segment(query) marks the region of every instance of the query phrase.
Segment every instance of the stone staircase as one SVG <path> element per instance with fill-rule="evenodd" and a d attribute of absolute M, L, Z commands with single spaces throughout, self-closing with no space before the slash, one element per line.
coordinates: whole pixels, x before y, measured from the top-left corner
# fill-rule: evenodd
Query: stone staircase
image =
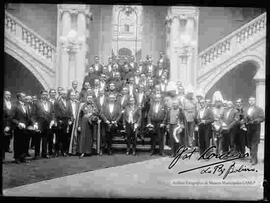
<path fill-rule="evenodd" d="M 199 54 L 198 65 L 198 72 L 197 85 L 203 89 L 207 92 L 207 87 L 212 85 L 216 81 L 216 77 L 219 72 L 226 71 L 225 69 L 233 63 L 233 62 L 238 61 L 245 55 L 249 55 L 251 56 L 256 55 L 255 51 L 257 51 L 258 46 L 265 46 L 266 34 L 266 13 L 264 13 L 247 23 L 230 34 L 223 38 L 204 50 Z"/>
<path fill-rule="evenodd" d="M 9 54 L 22 63 L 36 76 L 45 88 L 51 87 L 54 83 L 55 74 L 56 54 L 56 47 L 42 37 L 37 33 L 23 23 L 18 19 L 6 11 L 5 12 L 5 39 L 4 44 L 5 52 Z"/>

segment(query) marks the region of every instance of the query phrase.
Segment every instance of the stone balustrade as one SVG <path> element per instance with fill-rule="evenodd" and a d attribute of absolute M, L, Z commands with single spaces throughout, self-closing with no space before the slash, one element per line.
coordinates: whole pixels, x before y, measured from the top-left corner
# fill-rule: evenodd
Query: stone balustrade
<path fill-rule="evenodd" d="M 199 54 L 199 62 L 200 66 L 199 69 L 207 69 L 207 67 L 217 59 L 221 57 L 226 54 L 226 53 L 236 51 L 233 49 L 237 49 L 241 45 L 250 39 L 250 40 L 254 39 L 252 37 L 256 34 L 265 31 L 266 25 L 266 13 L 264 13 L 256 18 L 250 22 L 246 24 L 224 38 L 214 44 Z"/>
<path fill-rule="evenodd" d="M 55 46 L 50 43 L 44 39 L 13 16 L 7 12 L 5 12 L 5 28 L 10 34 L 14 35 L 17 39 L 21 40 L 29 47 L 34 50 L 37 54 L 41 56 L 47 60 L 51 63 L 53 63 L 56 49 Z"/>

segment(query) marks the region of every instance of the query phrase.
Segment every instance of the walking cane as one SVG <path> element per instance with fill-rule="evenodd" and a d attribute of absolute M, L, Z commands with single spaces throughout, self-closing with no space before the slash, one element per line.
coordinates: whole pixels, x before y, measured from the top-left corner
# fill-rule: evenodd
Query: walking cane
<path fill-rule="evenodd" d="M 97 152 L 99 155 L 100 151 L 100 124 L 101 120 L 98 120 L 98 125 L 97 138 Z"/>

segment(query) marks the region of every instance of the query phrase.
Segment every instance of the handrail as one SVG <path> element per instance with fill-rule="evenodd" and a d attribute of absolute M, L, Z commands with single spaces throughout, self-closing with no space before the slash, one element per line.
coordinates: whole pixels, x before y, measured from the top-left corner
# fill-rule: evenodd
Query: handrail
<path fill-rule="evenodd" d="M 23 23 L 16 17 L 9 13 L 10 12 L 5 11 L 5 15 L 7 16 L 16 22 L 16 24 L 18 24 L 25 29 L 29 31 L 34 35 L 47 44 L 55 50 L 56 50 L 56 46 L 52 44 L 47 40 L 45 39 L 37 33 L 32 29 L 27 26 Z"/>
<path fill-rule="evenodd" d="M 200 51 L 199 56 L 203 55 L 205 53 L 215 47 L 219 44 L 231 38 L 243 30 L 259 20 L 259 19 L 264 18 L 266 18 L 266 12 L 264 13 L 247 23 L 242 26 L 236 30 L 226 36 L 218 41 L 211 45 L 201 52 Z"/>

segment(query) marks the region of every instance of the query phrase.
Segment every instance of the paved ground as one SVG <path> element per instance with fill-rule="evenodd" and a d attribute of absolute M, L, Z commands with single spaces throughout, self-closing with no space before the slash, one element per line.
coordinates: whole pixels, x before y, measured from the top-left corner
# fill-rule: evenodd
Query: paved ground
<path fill-rule="evenodd" d="M 120 198 L 124 197 L 133 198 L 174 198 L 197 199 L 214 199 L 255 200 L 262 199 L 263 195 L 263 189 L 262 185 L 263 177 L 263 147 L 260 147 L 259 154 L 259 164 L 254 167 L 250 165 L 249 160 L 236 160 L 235 168 L 239 168 L 242 164 L 244 168 L 254 168 L 256 172 L 239 172 L 230 174 L 223 180 L 224 174 L 232 164 L 232 161 L 224 163 L 225 172 L 220 176 L 217 174 L 202 174 L 202 169 L 195 170 L 181 174 L 177 172 L 216 162 L 217 160 L 204 161 L 204 160 L 199 161 L 195 160 L 198 155 L 193 156 L 190 160 L 180 160 L 171 170 L 167 169 L 173 158 L 165 157 L 150 160 L 92 171 L 63 177 L 31 184 L 3 190 L 3 195 L 14 196 L 47 196 L 54 197 L 58 196 L 67 197 L 101 197 L 106 198 L 115 197 Z M 69 167 L 69 164 L 61 167 L 62 168 Z M 211 166 L 213 173 L 214 166 Z"/>

